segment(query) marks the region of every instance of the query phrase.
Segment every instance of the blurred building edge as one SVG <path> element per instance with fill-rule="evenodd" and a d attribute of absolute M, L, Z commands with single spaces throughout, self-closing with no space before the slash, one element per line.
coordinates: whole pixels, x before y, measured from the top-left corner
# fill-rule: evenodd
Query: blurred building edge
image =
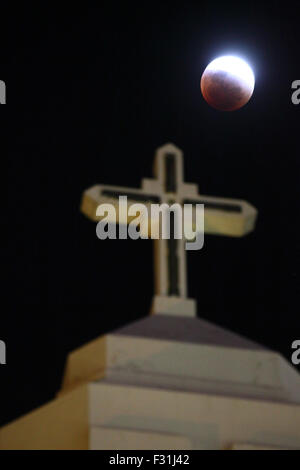
<path fill-rule="evenodd" d="M 197 318 L 161 315 L 155 314 L 137 321 L 110 334 L 101 337 L 72 352 L 68 357 L 62 387 L 56 399 L 1 429 L 0 434 L 0 449 L 107 449 L 111 450 L 140 449 L 170 450 L 185 449 L 289 449 L 300 448 L 300 377 L 296 370 L 281 356 L 233 333 Z"/>

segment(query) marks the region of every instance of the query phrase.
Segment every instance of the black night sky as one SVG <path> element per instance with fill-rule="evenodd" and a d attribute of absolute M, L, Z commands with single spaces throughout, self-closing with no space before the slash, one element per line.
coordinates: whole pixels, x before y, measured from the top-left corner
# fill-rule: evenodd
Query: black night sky
<path fill-rule="evenodd" d="M 102 334 L 148 314 L 153 292 L 153 248 L 151 240 L 97 240 L 95 226 L 79 212 L 82 191 L 95 183 L 139 187 L 143 177 L 152 177 L 153 154 L 157 147 L 171 141 L 185 152 L 185 181 L 199 184 L 201 194 L 247 199 L 259 209 L 256 231 L 242 239 L 206 236 L 204 250 L 188 253 L 189 295 L 198 300 L 198 315 L 279 351 L 290 361 L 292 341 L 300 337 L 299 307 L 300 259 L 299 223 L 300 201 L 300 170 L 299 137 L 300 107 L 291 103 L 291 83 L 300 78 L 300 3 L 222 2 L 139 2 L 109 2 L 89 7 L 87 2 L 65 8 L 27 2 L 3 15 L 0 77 L 7 85 L 7 105 L 1 108 L 2 129 L 9 146 L 2 154 L 4 196 L 1 229 L 8 237 L 2 244 L 2 304 L 0 322 L 0 338 L 7 344 L 7 366 L 0 366 L 1 393 L 0 424 L 5 423 L 51 399 L 59 388 L 66 356 L 69 351 Z M 256 78 L 255 92 L 249 103 L 238 112 L 222 113 L 210 108 L 201 96 L 199 85 L 201 74 L 208 63 L 217 56 L 228 53 L 240 54 L 252 65 Z"/>

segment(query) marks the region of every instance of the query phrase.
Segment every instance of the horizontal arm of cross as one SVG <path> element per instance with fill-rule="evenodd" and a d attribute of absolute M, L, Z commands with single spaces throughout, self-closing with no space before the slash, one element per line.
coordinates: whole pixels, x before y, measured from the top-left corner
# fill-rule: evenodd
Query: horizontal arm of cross
<path fill-rule="evenodd" d="M 238 199 L 224 198 L 200 195 L 192 198 L 183 198 L 182 203 L 195 205 L 198 204 L 204 204 L 204 229 L 206 234 L 240 237 L 245 235 L 254 230 L 257 216 L 257 212 L 256 208 L 246 201 Z"/>
<path fill-rule="evenodd" d="M 145 191 L 141 189 L 135 189 L 124 187 L 105 185 L 95 185 L 84 192 L 81 204 L 81 211 L 90 219 L 96 222 L 101 218 L 96 215 L 97 207 L 101 204 L 111 204 L 116 210 L 116 222 L 119 222 L 118 205 L 120 196 L 127 196 L 129 208 L 131 204 L 141 203 L 148 207 L 152 204 L 160 204 L 161 200 L 160 196 L 156 194 L 145 193 Z M 128 222 L 130 222 L 132 218 L 128 217 Z"/>
<path fill-rule="evenodd" d="M 240 237 L 245 235 L 254 229 L 257 215 L 257 211 L 252 205 L 247 202 L 242 200 L 199 195 L 192 198 L 181 198 L 181 204 L 191 204 L 194 206 L 197 204 L 204 204 L 204 221 L 205 233 L 209 234 Z M 97 207 L 101 204 L 111 204 L 115 207 L 118 223 L 118 202 L 120 196 L 127 196 L 128 200 L 128 206 L 135 203 L 142 203 L 149 207 L 152 204 L 161 204 L 161 198 L 159 194 L 146 193 L 143 189 L 135 189 L 123 187 L 104 185 L 96 185 L 84 192 L 81 208 L 82 212 L 89 218 L 94 221 L 100 220 L 96 215 Z"/>

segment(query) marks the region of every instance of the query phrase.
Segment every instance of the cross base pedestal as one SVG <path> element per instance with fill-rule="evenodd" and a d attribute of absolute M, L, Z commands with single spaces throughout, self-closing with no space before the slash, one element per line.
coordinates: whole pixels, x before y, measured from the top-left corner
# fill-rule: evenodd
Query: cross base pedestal
<path fill-rule="evenodd" d="M 151 309 L 150 314 L 157 314 L 170 315 L 190 317 L 197 317 L 197 305 L 194 299 L 187 298 L 183 298 L 176 296 L 163 296 L 157 295 L 153 297 Z"/>

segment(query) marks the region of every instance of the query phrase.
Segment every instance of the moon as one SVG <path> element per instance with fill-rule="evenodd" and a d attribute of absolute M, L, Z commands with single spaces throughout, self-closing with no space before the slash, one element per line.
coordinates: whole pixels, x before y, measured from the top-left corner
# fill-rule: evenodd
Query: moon
<path fill-rule="evenodd" d="M 221 111 L 233 111 L 242 107 L 248 102 L 252 95 L 254 89 L 255 79 L 252 69 L 243 59 L 233 56 L 223 56 L 215 59 L 206 67 L 201 78 L 200 86 L 202 94 L 207 103 L 214 108 Z"/>

